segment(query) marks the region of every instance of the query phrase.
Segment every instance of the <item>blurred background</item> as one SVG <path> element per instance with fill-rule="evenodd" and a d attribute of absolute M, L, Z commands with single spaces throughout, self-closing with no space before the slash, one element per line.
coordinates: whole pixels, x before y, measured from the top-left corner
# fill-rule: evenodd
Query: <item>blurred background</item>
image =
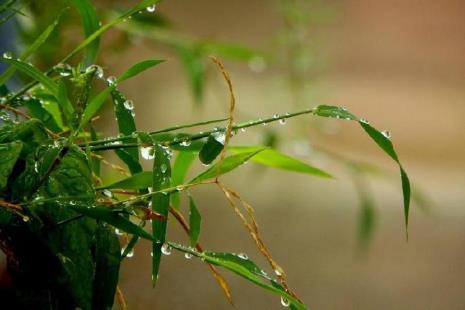
<path fill-rule="evenodd" d="M 105 36 L 102 61 L 106 75 L 117 75 L 136 61 L 148 58 L 163 58 L 167 62 L 121 85 L 121 89 L 135 104 L 136 119 L 140 130 L 148 130 L 228 115 L 228 91 L 217 68 L 204 56 L 208 53 L 220 55 L 231 75 L 237 100 L 237 120 L 255 119 L 323 104 L 340 105 L 369 120 L 376 128 L 388 130 L 416 191 L 416 201 L 411 208 L 408 243 L 405 237 L 401 189 L 396 166 L 379 150 L 359 127 L 349 122 L 305 116 L 289 120 L 285 126 L 274 124 L 249 130 L 234 137 L 232 144 L 268 144 L 330 172 L 336 177 L 331 180 L 261 168 L 250 164 L 223 179 L 255 207 L 264 240 L 288 276 L 289 284 L 312 309 L 465 309 L 465 160 L 465 82 L 465 2 L 458 0 L 430 1 L 399 1 L 338 0 L 317 2 L 308 0 L 198 1 L 166 0 L 156 7 L 156 27 L 133 31 L 132 35 L 122 36 L 114 31 Z M 133 257 L 124 261 L 120 284 L 130 309 L 226 309 L 230 307 L 206 266 L 200 262 L 177 253 L 164 257 L 156 290 L 151 288 L 149 243 L 140 242 Z M 265 265 L 248 235 L 220 192 L 213 188 L 201 187 L 194 191 L 203 219 L 201 242 L 206 249 L 246 253 L 261 265 Z M 281 309 L 279 298 L 252 285 L 233 275 L 223 272 L 231 286 L 236 309 Z M 366 185 L 374 214 L 372 238 L 361 240 L 359 231 L 360 199 L 354 178 Z M 172 43 L 174 39 L 233 43 L 255 51 L 230 57 L 218 47 L 206 48 L 198 54 Z M 66 39 L 51 47 L 64 54 L 82 38 L 71 29 Z M 108 134 L 115 134 L 112 112 L 109 108 L 102 116 L 99 129 Z M 108 15 L 110 7 L 129 6 L 131 1 L 93 1 Z M 173 220 L 168 239 L 188 242 L 180 227 Z M 355 174 L 346 161 L 375 165 Z M 163 39 L 164 29 L 168 29 L 169 40 Z"/>

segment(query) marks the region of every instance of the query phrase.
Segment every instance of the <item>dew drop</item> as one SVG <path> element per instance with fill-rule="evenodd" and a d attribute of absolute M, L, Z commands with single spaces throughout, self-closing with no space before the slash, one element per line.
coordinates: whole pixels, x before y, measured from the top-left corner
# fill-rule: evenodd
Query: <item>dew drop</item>
<path fill-rule="evenodd" d="M 212 134 L 213 138 L 220 143 L 224 145 L 225 141 L 225 133 L 223 132 L 216 132 Z"/>
<path fill-rule="evenodd" d="M 52 68 L 57 72 L 58 72 L 60 76 L 65 77 L 70 76 L 72 72 L 72 67 L 69 65 L 64 63 L 60 63 L 56 65 Z"/>
<path fill-rule="evenodd" d="M 184 190 L 184 186 L 180 185 L 179 185 L 175 187 L 177 191 L 181 191 Z"/>
<path fill-rule="evenodd" d="M 170 246 L 168 245 L 170 244 L 164 243 L 161 248 L 161 250 L 162 254 L 167 255 L 171 255 L 172 250 Z"/>
<path fill-rule="evenodd" d="M 116 84 L 116 77 L 112 76 L 109 76 L 106 80 L 107 83 L 111 86 L 117 85 Z"/>
<path fill-rule="evenodd" d="M 22 218 L 23 222 L 29 222 L 30 221 L 30 217 L 26 216 L 23 216 Z"/>
<path fill-rule="evenodd" d="M 110 190 L 106 189 L 105 188 L 102 192 L 103 195 L 109 198 L 112 198 L 113 196 L 112 192 Z"/>
<path fill-rule="evenodd" d="M 150 13 L 154 13 L 156 10 L 156 6 L 155 4 L 147 7 L 146 6 L 146 11 Z"/>
<path fill-rule="evenodd" d="M 247 260 L 248 258 L 247 254 L 243 253 L 239 253 L 238 256 L 240 258 L 244 260 Z"/>
<path fill-rule="evenodd" d="M 115 228 L 115 234 L 119 236 L 122 236 L 124 233 L 122 231 L 117 228 Z"/>
<path fill-rule="evenodd" d="M 285 125 L 286 123 L 286 119 L 282 118 L 284 119 L 280 119 L 279 122 L 281 125 Z"/>
<path fill-rule="evenodd" d="M 8 59 L 12 59 L 13 57 L 12 53 L 8 51 L 3 53 L 3 58 Z"/>
<path fill-rule="evenodd" d="M 364 118 L 362 118 L 361 117 L 360 122 L 366 124 L 370 124 L 368 120 Z"/>
<path fill-rule="evenodd" d="M 279 115 L 278 114 L 274 114 L 273 117 L 274 119 L 278 119 L 279 117 Z"/>
<path fill-rule="evenodd" d="M 190 146 L 191 145 L 191 141 L 189 140 L 185 140 L 181 142 L 180 145 L 186 147 Z"/>
<path fill-rule="evenodd" d="M 95 74 L 98 79 L 103 79 L 104 75 L 104 71 L 103 71 L 102 67 L 99 66 L 94 64 L 94 65 L 89 66 L 86 70 L 86 73 L 90 73 L 94 71 L 95 71 Z"/>
<path fill-rule="evenodd" d="M 128 258 L 132 258 L 134 255 L 134 251 L 133 249 L 129 251 L 126 256 Z M 123 254 L 125 250 L 126 249 L 122 249 L 121 251 L 121 255 L 123 255 Z"/>
<path fill-rule="evenodd" d="M 283 297 L 281 297 L 281 305 L 285 307 L 289 307 L 290 305 L 290 304 L 289 300 Z"/>
<path fill-rule="evenodd" d="M 242 132 L 246 132 L 246 128 L 244 127 L 239 130 Z"/>
<path fill-rule="evenodd" d="M 161 164 L 160 166 L 160 170 L 163 174 L 166 173 L 166 172 L 168 168 L 166 164 Z"/>
<path fill-rule="evenodd" d="M 391 135 L 390 131 L 386 130 L 381 132 L 385 138 L 386 137 L 388 139 L 392 138 L 391 137 Z"/>
<path fill-rule="evenodd" d="M 125 100 L 123 104 L 126 109 L 128 110 L 132 110 L 134 109 L 134 105 L 132 100 Z"/>
<path fill-rule="evenodd" d="M 190 259 L 194 256 L 190 253 L 185 253 L 184 256 L 186 259 Z"/>
<path fill-rule="evenodd" d="M 278 276 L 282 276 L 283 275 L 283 271 L 278 267 L 279 268 L 274 269 L 275 274 Z"/>
<path fill-rule="evenodd" d="M 141 147 L 140 151 L 142 158 L 144 158 L 146 160 L 150 160 L 154 159 L 154 151 L 153 147 Z"/>

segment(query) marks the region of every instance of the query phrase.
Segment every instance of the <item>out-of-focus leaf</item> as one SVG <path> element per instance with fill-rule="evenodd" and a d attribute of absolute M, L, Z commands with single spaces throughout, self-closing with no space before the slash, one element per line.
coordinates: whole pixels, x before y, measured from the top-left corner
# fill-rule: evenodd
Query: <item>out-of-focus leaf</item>
<path fill-rule="evenodd" d="M 238 154 L 246 152 L 253 152 L 251 151 L 262 149 L 262 151 L 256 155 L 251 158 L 252 161 L 262 165 L 274 168 L 290 171 L 308 174 L 321 177 L 331 178 L 332 176 L 328 173 L 320 169 L 313 166 L 272 149 L 268 148 L 264 149 L 264 146 L 233 146 L 228 148 L 232 153 Z"/>
<path fill-rule="evenodd" d="M 408 221 L 411 191 L 410 186 L 410 182 L 407 174 L 403 168 L 400 162 L 390 139 L 384 134 L 368 124 L 367 120 L 360 119 L 349 112 L 344 108 L 333 106 L 322 105 L 315 108 L 313 112 L 316 115 L 327 117 L 331 117 L 357 121 L 360 125 L 378 146 L 398 164 L 400 171 L 403 195 L 403 199 L 405 222 L 406 228 L 408 228 Z"/>
<path fill-rule="evenodd" d="M 202 48 L 205 52 L 205 54 L 211 54 L 233 59 L 237 59 L 242 61 L 246 61 L 251 59 L 254 57 L 260 57 L 261 53 L 247 47 L 241 46 L 235 43 L 215 42 L 202 42 Z"/>
<path fill-rule="evenodd" d="M 204 85 L 205 73 L 205 68 L 204 63 L 202 57 L 197 50 L 181 47 L 176 50 L 182 62 L 186 74 L 189 79 L 193 96 L 196 103 L 200 103 L 203 98 Z"/>
<path fill-rule="evenodd" d="M 221 163 L 217 163 L 211 167 L 194 178 L 190 183 L 196 183 L 204 181 L 213 178 L 231 171 L 240 166 L 246 162 L 254 156 L 258 154 L 266 148 L 262 148 L 250 152 L 246 152 L 229 156 L 224 158 L 224 159 Z"/>
<path fill-rule="evenodd" d="M 102 221 L 107 223 L 117 228 L 130 234 L 136 235 L 149 240 L 153 240 L 151 234 L 146 231 L 142 228 L 137 225 L 124 216 L 122 214 L 121 210 L 112 210 L 111 208 L 99 206 L 94 206 L 84 205 L 76 202 L 68 204 L 70 205 L 68 206 L 77 212 L 94 219 Z"/>
<path fill-rule="evenodd" d="M 214 161 L 219 154 L 220 154 L 224 147 L 224 133 L 222 132 L 217 132 L 212 134 L 208 137 L 207 141 L 204 145 L 200 151 L 199 156 L 200 161 L 204 164 L 207 165 Z"/>
<path fill-rule="evenodd" d="M 153 183 L 152 187 L 154 192 L 170 187 L 171 182 L 170 177 L 171 177 L 170 154 L 168 149 L 158 144 L 154 145 L 154 152 L 155 158 L 153 166 Z M 153 236 L 152 251 L 153 255 L 152 260 L 152 283 L 154 287 L 157 281 L 161 257 L 161 249 L 164 244 L 166 236 L 167 220 L 156 218 L 152 220 L 152 228 Z M 152 210 L 168 218 L 169 204 L 170 202 L 169 193 L 155 193 L 152 197 Z"/>
<path fill-rule="evenodd" d="M 197 155 L 193 152 L 179 152 L 174 163 L 172 171 L 172 187 L 182 184 L 185 180 L 186 175 L 194 160 Z M 178 192 L 173 192 L 171 195 L 171 202 L 174 208 L 178 208 L 180 203 L 180 197 Z"/>
<path fill-rule="evenodd" d="M 6 186 L 8 181 L 8 177 L 9 177 L 12 171 L 21 152 L 23 144 L 19 141 L 15 142 L 5 143 L 0 143 L 0 192 L 3 191 Z"/>
<path fill-rule="evenodd" d="M 163 62 L 165 61 L 163 60 L 147 60 L 139 62 L 131 67 L 121 75 L 118 77 L 117 81 L 118 83 L 128 79 L 135 76 L 144 71 L 150 68 Z"/>
<path fill-rule="evenodd" d="M 208 263 L 223 267 L 231 271 L 253 283 L 278 295 L 287 300 L 290 304 L 291 309 L 304 310 L 308 308 L 300 302 L 286 291 L 277 281 L 269 276 L 251 260 L 243 254 L 236 255 L 231 253 L 213 252 L 203 251 L 205 252 L 198 252 L 189 247 L 184 246 L 176 243 L 170 242 L 169 244 L 175 249 L 198 257 Z"/>
<path fill-rule="evenodd" d="M 200 233 L 201 227 L 201 215 L 198 209 L 192 196 L 190 194 L 189 197 L 189 224 L 190 232 L 189 230 L 190 239 L 190 243 L 192 247 L 195 247 L 198 241 Z"/>
<path fill-rule="evenodd" d="M 120 263 L 120 253 L 121 251 L 118 239 L 110 228 L 104 225 L 100 224 L 97 229 L 95 236 L 95 273 L 94 280 L 93 303 L 92 309 L 112 309 L 113 304 L 115 299 L 115 295 L 118 282 Z"/>
<path fill-rule="evenodd" d="M 153 175 L 152 171 L 143 171 L 133 175 L 111 184 L 100 187 L 97 189 L 110 189 L 114 188 L 123 189 L 142 189 L 147 188 L 152 186 L 153 180 Z"/>
<path fill-rule="evenodd" d="M 31 55 L 46 41 L 49 36 L 53 31 L 58 24 L 61 13 L 60 13 L 56 20 L 49 25 L 36 39 L 33 43 L 29 45 L 25 51 L 20 55 L 20 60 L 25 61 Z M 4 84 L 15 72 L 16 69 L 13 67 L 9 67 L 5 72 L 0 75 L 0 85 Z"/>
<path fill-rule="evenodd" d="M 98 30 L 100 27 L 96 9 L 90 0 L 73 0 L 72 2 L 77 8 L 80 14 L 83 26 L 84 32 L 86 37 L 88 37 Z M 84 56 L 83 62 L 86 67 L 94 63 L 96 59 L 99 46 L 99 38 L 97 38 L 87 45 Z"/>

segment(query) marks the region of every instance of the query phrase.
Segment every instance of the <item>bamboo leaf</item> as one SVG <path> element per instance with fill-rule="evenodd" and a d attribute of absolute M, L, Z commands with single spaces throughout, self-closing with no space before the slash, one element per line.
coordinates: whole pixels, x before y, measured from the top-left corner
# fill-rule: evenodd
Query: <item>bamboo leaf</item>
<path fill-rule="evenodd" d="M 90 0 L 73 0 L 72 2 L 77 8 L 80 14 L 83 26 L 84 32 L 86 37 L 90 36 L 100 28 L 96 9 L 93 5 Z M 99 38 L 96 38 L 94 41 L 87 45 L 84 56 L 83 62 L 86 67 L 94 63 L 96 59 L 99 46 Z"/>
<path fill-rule="evenodd" d="M 204 181 L 208 179 L 214 178 L 218 176 L 229 172 L 240 166 L 259 153 L 265 149 L 264 147 L 260 149 L 254 151 L 237 154 L 225 157 L 223 161 L 214 165 L 194 178 L 190 183 L 196 183 Z M 220 167 L 217 166 L 220 165 Z"/>
<path fill-rule="evenodd" d="M 200 151 L 199 156 L 200 161 L 204 164 L 207 165 L 214 161 L 219 154 L 220 154 L 224 147 L 224 133 L 222 132 L 215 132 L 209 136 L 206 143 L 205 143 Z"/>
<path fill-rule="evenodd" d="M 284 170 L 308 174 L 321 177 L 329 178 L 333 177 L 330 174 L 320 169 L 301 161 L 279 152 L 273 149 L 267 148 L 262 151 L 251 158 L 251 161 L 270 167 Z M 232 153 L 237 154 L 245 152 L 249 152 L 264 148 L 261 146 L 234 146 L 228 148 Z"/>
<path fill-rule="evenodd" d="M 128 79 L 135 76 L 144 71 L 165 61 L 163 60 L 144 60 L 134 65 L 128 69 L 128 70 L 118 77 L 117 81 L 118 83 Z"/>
<path fill-rule="evenodd" d="M 111 209 L 107 207 L 82 205 L 78 203 L 73 203 L 68 206 L 79 213 L 84 215 L 107 223 L 117 228 L 130 234 L 136 235 L 149 240 L 153 240 L 153 236 L 139 226 L 130 221 L 130 220 L 121 214 L 121 210 L 117 210 Z"/>
<path fill-rule="evenodd" d="M 171 175 L 170 159 L 169 149 L 157 144 L 154 147 L 155 158 L 153 168 L 153 183 L 152 187 L 155 192 L 169 187 L 171 183 L 170 179 Z M 167 226 L 167 221 L 156 217 L 152 222 L 153 239 L 152 248 L 153 257 L 152 258 L 152 283 L 154 287 L 156 283 L 158 275 L 161 257 L 161 250 L 164 245 Z M 170 199 L 168 193 L 155 193 L 152 197 L 152 210 L 168 218 L 169 205 Z"/>
<path fill-rule="evenodd" d="M 193 198 L 190 194 L 189 197 L 189 225 L 190 231 L 189 230 L 190 239 L 190 243 L 192 247 L 195 247 L 198 241 L 200 233 L 201 227 L 201 214 L 200 214 Z"/>
<path fill-rule="evenodd" d="M 8 178 L 12 172 L 18 158 L 21 152 L 23 145 L 20 141 L 15 142 L 7 143 L 1 143 L 0 146 L 0 192 L 4 190 L 8 182 Z"/>
<path fill-rule="evenodd" d="M 152 186 L 153 179 L 153 175 L 152 171 L 143 171 L 123 179 L 114 183 L 97 188 L 98 190 L 105 189 L 112 189 L 116 188 L 121 189 L 140 189 L 147 188 Z"/>
<path fill-rule="evenodd" d="M 183 184 L 188 171 L 192 164 L 197 154 L 193 152 L 189 152 L 179 152 L 174 163 L 172 173 L 172 186 L 174 187 L 178 185 Z M 180 197 L 178 192 L 173 192 L 170 197 L 172 204 L 174 208 L 178 208 L 180 203 Z"/>
<path fill-rule="evenodd" d="M 91 100 L 84 110 L 77 132 L 81 131 L 94 116 L 99 110 L 103 105 L 108 96 L 115 88 L 114 86 L 110 86 L 101 92 Z"/>

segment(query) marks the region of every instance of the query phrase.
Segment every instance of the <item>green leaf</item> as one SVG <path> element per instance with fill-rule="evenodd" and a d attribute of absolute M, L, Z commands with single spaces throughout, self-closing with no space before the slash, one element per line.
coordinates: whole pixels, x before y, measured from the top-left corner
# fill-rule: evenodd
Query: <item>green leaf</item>
<path fill-rule="evenodd" d="M 129 68 L 128 70 L 118 77 L 117 81 L 118 83 L 128 79 L 135 76 L 144 71 L 150 68 L 163 62 L 165 61 L 163 60 L 146 60 L 138 63 Z"/>
<path fill-rule="evenodd" d="M 366 120 L 360 119 L 349 112 L 345 109 L 339 107 L 322 105 L 314 109 L 313 113 L 320 116 L 340 118 L 357 121 L 360 125 L 377 145 L 398 164 L 400 171 L 403 195 L 403 199 L 405 222 L 406 228 L 408 229 L 408 224 L 410 201 L 411 191 L 409 179 L 399 160 L 392 143 L 384 134 L 367 123 Z M 408 236 L 408 230 L 407 231 L 407 238 Z"/>
<path fill-rule="evenodd" d="M 35 98 L 31 98 L 31 99 L 22 101 L 27 108 L 31 116 L 38 119 L 42 121 L 47 128 L 54 132 L 60 132 L 62 129 L 57 123 L 55 119 L 52 114 L 43 107 L 40 101 Z"/>
<path fill-rule="evenodd" d="M 58 97 L 58 87 L 56 83 L 52 79 L 48 77 L 36 68 L 31 65 L 26 63 L 19 60 L 12 59 L 8 59 L 3 57 L 1 60 L 13 66 L 18 70 L 29 76 L 36 81 L 42 84 L 50 93 L 56 97 Z"/>
<path fill-rule="evenodd" d="M 203 99 L 204 86 L 205 72 L 205 68 L 203 60 L 198 50 L 187 48 L 179 47 L 177 50 L 180 58 L 182 62 L 186 75 L 189 78 L 192 92 L 195 102 L 198 103 Z"/>
<path fill-rule="evenodd" d="M 105 189 L 111 189 L 115 188 L 120 189 L 142 189 L 147 188 L 152 186 L 153 180 L 153 175 L 152 171 L 143 171 L 123 179 L 114 183 L 97 188 L 98 190 Z"/>
<path fill-rule="evenodd" d="M 169 187 L 171 183 L 170 179 L 171 175 L 170 156 L 169 150 L 165 147 L 157 144 L 154 147 L 154 152 L 155 158 L 153 166 L 153 183 L 152 187 L 154 192 L 162 190 Z M 152 248 L 153 257 L 152 258 L 152 283 L 154 287 L 156 283 L 158 275 L 161 257 L 161 249 L 165 241 L 167 225 L 167 221 L 163 219 L 155 218 L 152 222 L 153 239 Z M 168 217 L 170 199 L 168 193 L 155 193 L 152 197 L 152 210 L 166 217 Z"/>
<path fill-rule="evenodd" d="M 302 173 L 322 177 L 331 178 L 332 176 L 328 173 L 320 169 L 313 166 L 272 149 L 268 148 L 265 149 L 261 146 L 234 146 L 228 148 L 231 152 L 237 154 L 245 152 L 249 152 L 260 149 L 264 149 L 260 153 L 256 155 L 251 158 L 252 161 L 262 165 L 274 168 L 290 171 Z"/>
<path fill-rule="evenodd" d="M 189 224 L 190 232 L 189 230 L 190 239 L 190 243 L 192 247 L 195 247 L 198 241 L 200 233 L 201 227 L 201 214 L 200 214 L 193 198 L 190 194 L 189 197 Z"/>
<path fill-rule="evenodd" d="M 190 183 L 196 183 L 204 181 L 208 179 L 214 178 L 218 176 L 229 172 L 240 166 L 246 162 L 254 156 L 258 154 L 266 148 L 262 148 L 249 152 L 242 153 L 229 156 L 224 158 L 224 159 L 221 163 L 217 163 L 211 167 L 194 178 Z"/>
<path fill-rule="evenodd" d="M 4 190 L 8 182 L 8 179 L 20 155 L 22 148 L 23 144 L 19 141 L 15 142 L 5 143 L 0 143 L 0 192 Z"/>
<path fill-rule="evenodd" d="M 32 55 L 46 40 L 53 31 L 58 24 L 58 23 L 63 11 L 61 11 L 56 20 L 49 25 L 36 39 L 33 43 L 28 46 L 26 50 L 22 53 L 19 59 L 23 61 L 27 60 L 31 54 Z M 0 75 L 0 85 L 4 84 L 15 72 L 16 69 L 13 67 L 9 67 L 5 72 Z"/>
<path fill-rule="evenodd" d="M 305 310 L 307 307 L 292 296 L 274 279 L 269 276 L 251 260 L 242 254 L 238 255 L 230 253 L 214 252 L 210 252 L 206 251 L 202 252 L 198 252 L 188 247 L 176 243 L 170 242 L 169 245 L 179 251 L 191 254 L 199 258 L 208 263 L 223 267 L 231 271 L 253 283 L 278 295 L 288 300 L 290 304 L 291 309 Z"/>
<path fill-rule="evenodd" d="M 61 81 L 58 81 L 58 89 L 57 100 L 60 108 L 61 106 L 63 113 L 63 114 L 68 122 L 68 126 L 72 126 L 73 116 L 75 110 L 68 98 L 66 86 L 63 80 L 59 80 Z"/>
<path fill-rule="evenodd" d="M 80 14 L 84 30 L 85 36 L 88 37 L 90 36 L 100 28 L 96 9 L 93 5 L 90 0 L 72 0 L 73 3 L 77 8 Z M 99 38 L 97 38 L 87 45 L 83 61 L 84 66 L 88 66 L 94 63 L 96 59 L 99 46 Z"/>
<path fill-rule="evenodd" d="M 108 96 L 115 88 L 114 86 L 110 86 L 101 92 L 91 100 L 84 110 L 77 132 L 80 132 L 94 116 L 100 109 L 103 105 Z"/>
<path fill-rule="evenodd" d="M 207 165 L 214 161 L 219 154 L 220 154 L 224 147 L 224 133 L 222 132 L 215 132 L 208 137 L 207 141 L 204 145 L 200 151 L 199 156 L 200 161 L 204 164 Z"/>
<path fill-rule="evenodd" d="M 149 240 L 153 240 L 152 236 L 146 231 L 142 228 L 131 221 L 123 215 L 121 210 L 117 210 L 106 207 L 98 206 L 91 206 L 78 203 L 74 202 L 72 205 L 70 202 L 69 207 L 79 213 L 92 218 L 98 220 L 105 222 L 117 228 L 130 234 L 136 235 Z"/>
<path fill-rule="evenodd" d="M 93 304 L 92 309 L 112 309 L 113 304 L 115 299 L 115 295 L 118 282 L 120 263 L 120 255 L 121 251 L 119 242 L 113 230 L 104 225 L 99 224 L 95 236 L 95 270 L 93 296 Z"/>
<path fill-rule="evenodd" d="M 172 173 L 172 187 L 179 185 L 184 183 L 186 175 L 194 160 L 197 155 L 193 152 L 179 152 L 174 163 Z M 178 192 L 173 192 L 170 197 L 171 198 L 171 202 L 174 208 L 178 208 L 180 203 L 180 197 Z"/>

